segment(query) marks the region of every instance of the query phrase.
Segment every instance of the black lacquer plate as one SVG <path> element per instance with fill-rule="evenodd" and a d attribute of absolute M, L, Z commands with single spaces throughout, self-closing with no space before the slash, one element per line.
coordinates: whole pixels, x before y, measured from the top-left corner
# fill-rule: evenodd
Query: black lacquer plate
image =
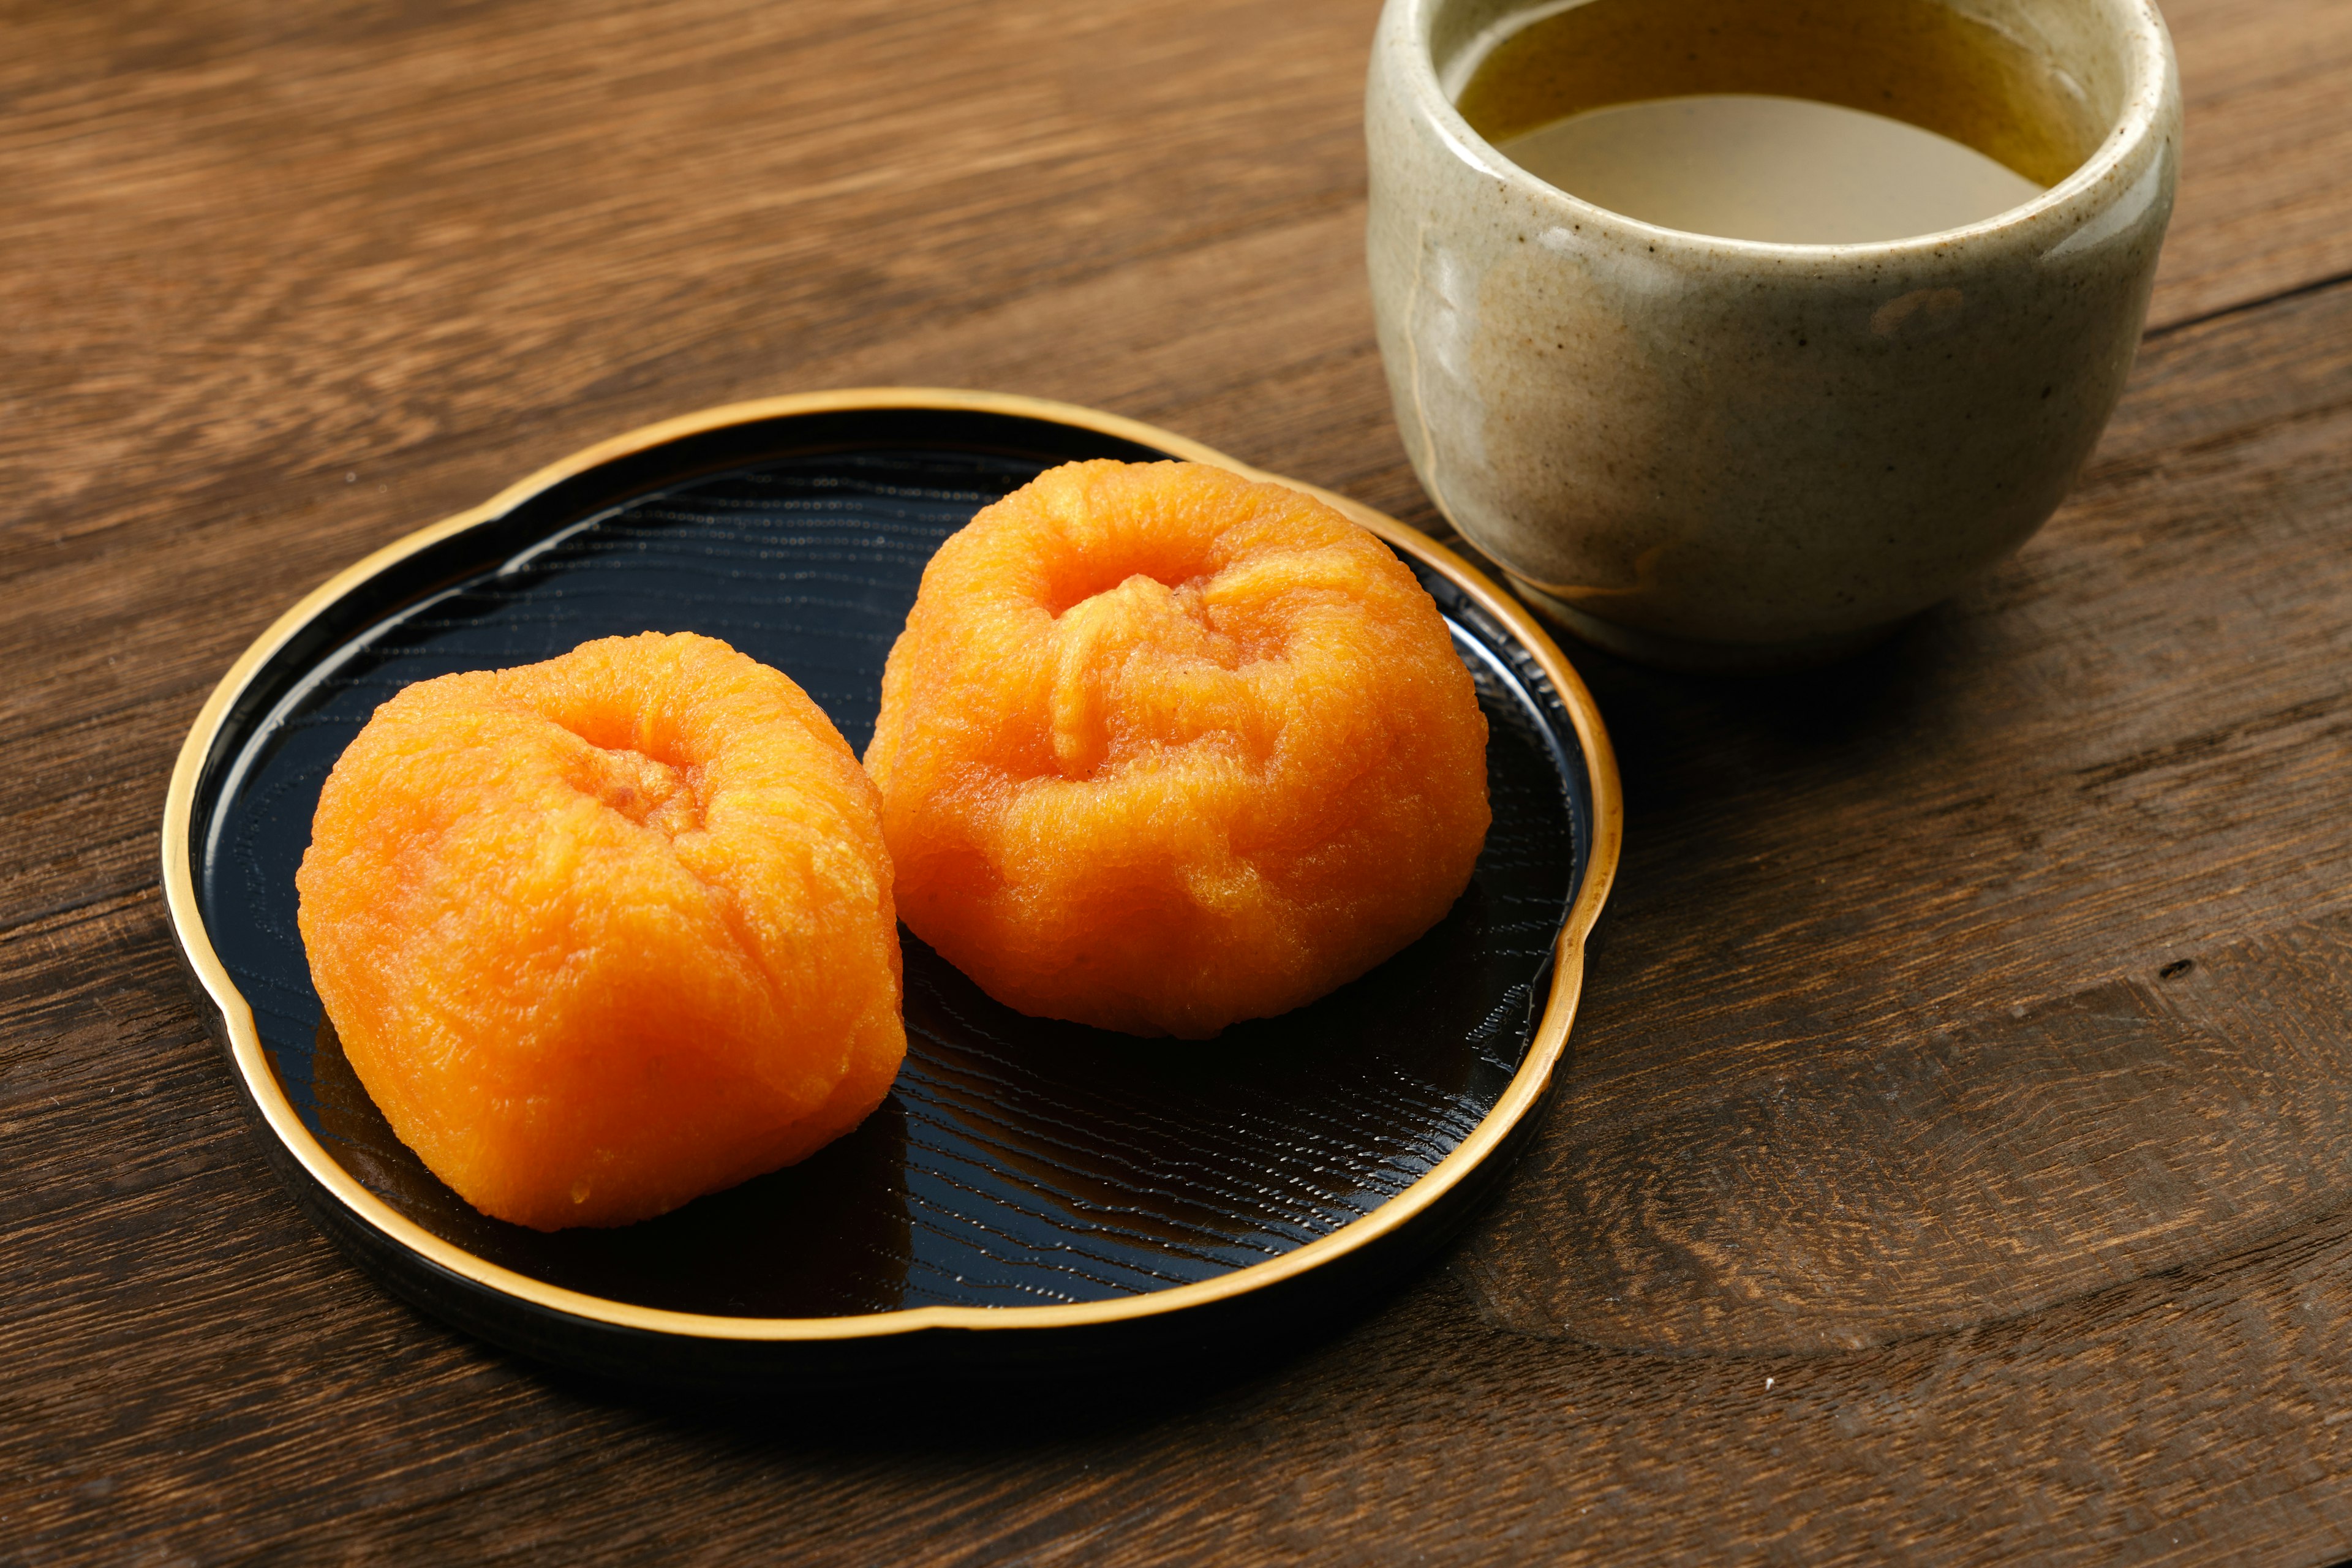
<path fill-rule="evenodd" d="M 310 984 L 296 923 L 295 876 L 323 776 L 378 703 L 419 679 L 548 658 L 592 637 L 648 630 L 705 632 L 794 676 L 861 752 L 873 727 L 881 668 L 933 549 L 982 505 L 1073 458 L 1228 460 L 1174 436 L 1077 408 L 979 395 L 887 390 L 778 400 L 678 420 L 592 450 L 352 568 L 287 615 L 232 670 L 189 738 L 166 814 L 165 879 L 182 948 L 278 1169 L 310 1214 L 385 1285 L 483 1336 L 564 1364 L 672 1386 L 821 1385 L 901 1372 L 1018 1373 L 1190 1352 L 1304 1329 L 1415 1262 L 1465 1216 L 1530 1130 L 1564 1050 L 1588 930 L 1614 865 L 1617 805 L 1605 737 L 1575 676 L 1522 611 L 1448 553 L 1375 512 L 1340 503 L 1392 542 L 1439 602 L 1489 719 L 1493 828 L 1470 889 L 1434 931 L 1359 982 L 1290 1016 L 1237 1026 L 1212 1043 L 1141 1040 L 1014 1015 L 906 935 L 908 1061 L 888 1100 L 861 1128 L 803 1163 L 632 1227 L 543 1235 L 483 1217 L 436 1180 L 393 1134 L 352 1075 Z"/>

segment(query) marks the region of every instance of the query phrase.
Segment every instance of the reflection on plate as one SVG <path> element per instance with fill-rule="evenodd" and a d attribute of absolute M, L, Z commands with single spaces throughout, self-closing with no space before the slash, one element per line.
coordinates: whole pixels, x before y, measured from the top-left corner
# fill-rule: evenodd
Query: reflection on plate
<path fill-rule="evenodd" d="M 294 878 L 323 775 L 378 702 L 415 679 L 552 657 L 591 637 L 650 629 L 709 633 L 794 676 L 861 752 L 872 727 L 881 667 L 933 548 L 978 508 L 1055 463 L 1087 457 L 1232 461 L 1164 432 L 1068 406 L 981 395 L 887 389 L 776 400 L 677 420 L 596 447 L 353 567 L 287 614 L 231 670 L 190 733 L 167 805 L 164 875 L 174 931 L 277 1167 L 310 1214 L 383 1283 L 464 1327 L 537 1356 L 628 1378 L 689 1386 L 832 1382 L 897 1371 L 1013 1369 L 1167 1352 L 1304 1328 L 1423 1258 L 1485 1193 L 1530 1127 L 1563 1054 L 1589 930 L 1614 866 L 1618 806 L 1605 735 L 1572 671 L 1524 613 L 1448 552 L 1369 510 L 1328 497 L 1390 541 L 1438 599 L 1488 716 L 1494 826 L 1469 892 L 1430 934 L 1362 979 L 1308 1007 L 1202 1042 L 1139 1040 L 1012 1014 L 908 937 L 908 1060 L 889 1099 L 859 1130 L 803 1163 L 633 1227 L 544 1236 L 480 1216 L 397 1142 L 354 1079 L 310 986 L 295 921 Z"/>

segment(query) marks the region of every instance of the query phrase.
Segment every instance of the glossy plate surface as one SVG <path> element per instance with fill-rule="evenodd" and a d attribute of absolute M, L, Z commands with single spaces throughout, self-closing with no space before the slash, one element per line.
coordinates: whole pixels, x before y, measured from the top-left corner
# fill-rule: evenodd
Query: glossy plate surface
<path fill-rule="evenodd" d="M 720 409 L 605 444 L 355 566 L 290 612 L 234 668 L 192 732 L 167 811 L 164 869 L 175 931 L 278 1166 L 313 1214 L 386 1283 L 469 1327 L 541 1354 L 626 1373 L 644 1335 L 698 1344 L 705 1373 L 725 1371 L 730 1345 L 789 1373 L 792 1347 L 949 1329 L 1078 1330 L 1250 1296 L 1386 1241 L 1399 1268 L 1430 1245 L 1539 1101 L 1563 1051 L 1588 929 L 1615 858 L 1615 782 L 1596 716 L 1557 651 L 1514 605 L 1440 548 L 1351 502 L 1347 510 L 1390 540 L 1439 601 L 1488 717 L 1494 826 L 1471 889 L 1433 931 L 1360 981 L 1293 1015 L 1237 1026 L 1212 1043 L 1140 1040 L 1014 1015 L 906 937 L 909 1057 L 890 1098 L 861 1128 L 803 1163 L 625 1229 L 541 1235 L 478 1215 L 401 1145 L 354 1079 L 308 980 L 292 885 L 322 779 L 376 705 L 413 680 L 546 658 L 593 637 L 649 630 L 705 632 L 793 675 L 862 751 L 873 727 L 881 668 L 933 549 L 978 509 L 1056 463 L 1084 458 L 1223 459 L 1176 437 L 1078 409 L 984 395 L 883 389 Z M 1002 1335 L 947 1334 L 949 1358 Z"/>

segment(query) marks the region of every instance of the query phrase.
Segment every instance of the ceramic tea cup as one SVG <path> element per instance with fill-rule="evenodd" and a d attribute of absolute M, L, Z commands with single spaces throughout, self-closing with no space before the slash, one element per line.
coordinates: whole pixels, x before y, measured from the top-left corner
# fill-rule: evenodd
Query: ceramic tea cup
<path fill-rule="evenodd" d="M 1481 139 L 1454 96 L 1481 52 L 1528 15 L 1564 8 L 1514 0 L 1387 0 L 1368 87 L 1369 260 L 1380 343 L 1405 447 L 1424 488 L 1462 534 L 1504 566 L 1532 602 L 1590 642 L 1672 668 L 1731 670 L 1797 668 L 1862 647 L 2009 555 L 2053 513 L 2099 437 L 2132 364 L 2175 186 L 2181 109 L 2169 37 L 2149 0 L 1947 0 L 1952 8 L 2023 46 L 2079 103 L 2091 142 L 2073 172 L 2025 204 L 1962 228 L 1874 244 L 1799 245 L 1723 238 L 1657 226 L 1600 207 L 1538 180 Z"/>

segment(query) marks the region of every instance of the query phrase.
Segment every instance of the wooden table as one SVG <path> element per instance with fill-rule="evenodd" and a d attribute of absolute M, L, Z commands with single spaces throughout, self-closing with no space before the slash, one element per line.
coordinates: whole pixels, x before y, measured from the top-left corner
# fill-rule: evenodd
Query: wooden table
<path fill-rule="evenodd" d="M 2143 353 L 2125 405 L 2074 498 L 2013 563 L 1877 653 L 1823 676 L 1747 684 L 1664 677 L 1580 654 L 1621 744 L 1630 820 L 1563 1096 L 1509 1191 L 1441 1265 L 1318 1348 L 1224 1386 L 1109 1411 L 777 1408 L 733 1416 L 635 1403 L 488 1351 L 380 1294 L 310 1228 L 268 1173 L 167 952 L 155 841 L 167 765 L 205 691 L 268 619 L 340 564 L 587 442 L 678 411 L 788 390 L 896 382 L 1016 389 L 1132 414 L 1435 528 L 1392 430 L 1363 279 L 1360 99 L 1372 0 L 410 0 L 410 4 L 160 0 L 0 12 L 0 1560 L 52 1563 L 492 1559 L 813 1562 L 2326 1562 L 2352 1552 L 2352 0 L 2179 0 L 2173 11 L 2189 108 L 2186 177 Z"/>

